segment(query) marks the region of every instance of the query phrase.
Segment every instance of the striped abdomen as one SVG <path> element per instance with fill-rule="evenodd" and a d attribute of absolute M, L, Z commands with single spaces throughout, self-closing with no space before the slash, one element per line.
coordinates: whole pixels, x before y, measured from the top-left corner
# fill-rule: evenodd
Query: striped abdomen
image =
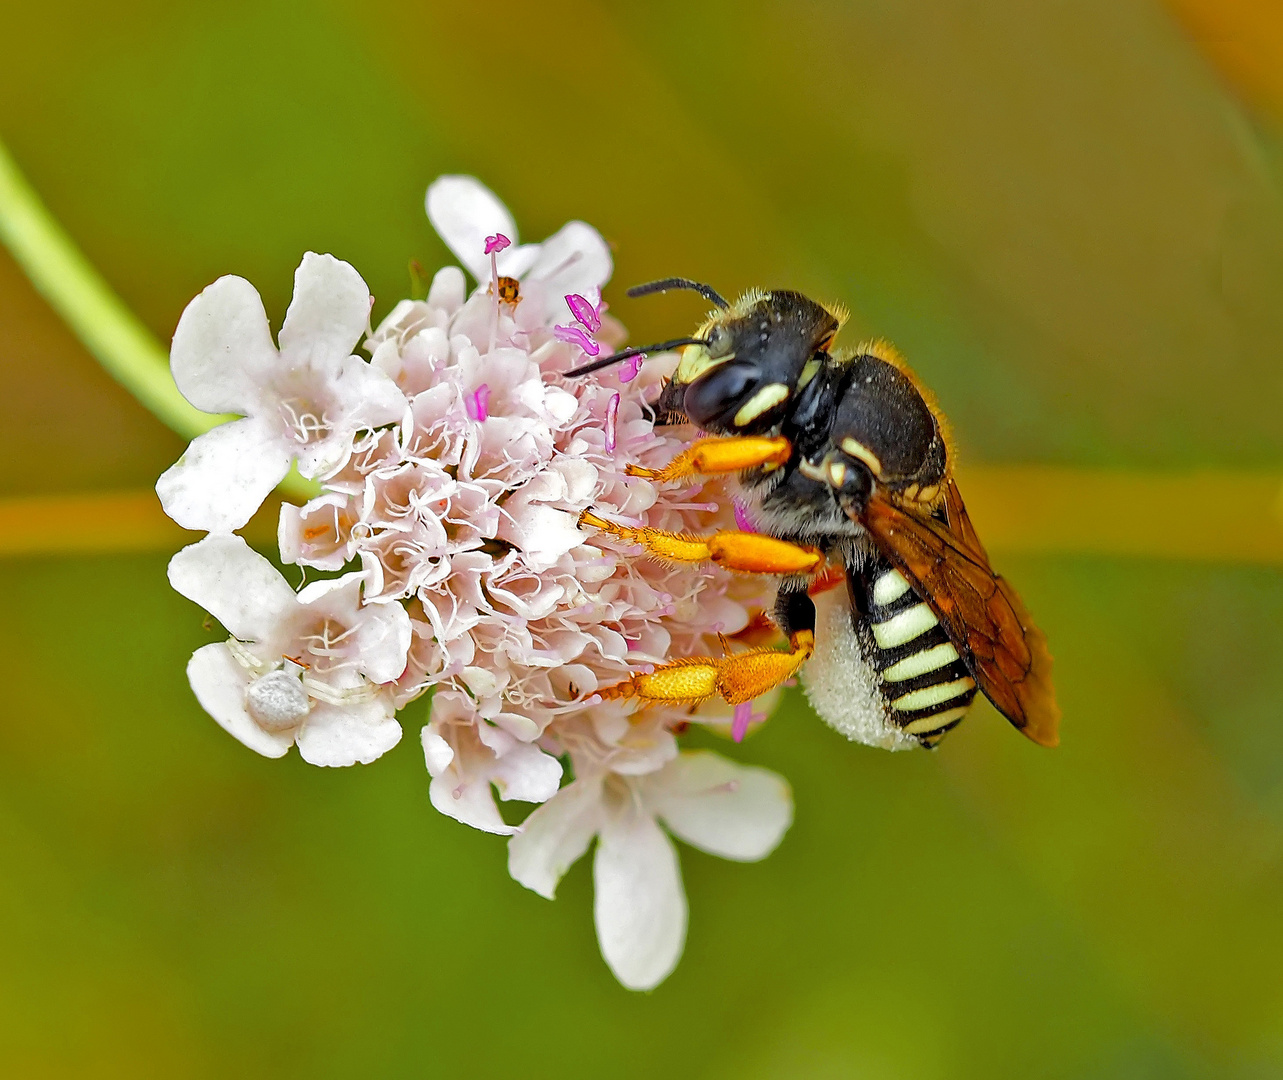
<path fill-rule="evenodd" d="M 865 586 L 864 611 L 852 611 L 863 652 L 880 678 L 889 721 L 930 747 L 963 719 L 976 694 L 976 683 L 930 607 L 919 598 L 899 571 L 880 561 L 866 568 L 863 578 Z"/>

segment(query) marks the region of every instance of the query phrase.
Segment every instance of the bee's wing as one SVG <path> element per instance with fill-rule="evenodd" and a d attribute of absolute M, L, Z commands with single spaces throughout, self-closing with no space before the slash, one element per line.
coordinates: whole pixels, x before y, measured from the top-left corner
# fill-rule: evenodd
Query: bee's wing
<path fill-rule="evenodd" d="M 875 492 L 859 520 L 873 538 L 879 549 L 897 566 L 933 610 L 990 701 L 1026 736 L 1043 746 L 1057 745 L 1060 710 L 1056 703 L 1050 675 L 1052 661 L 1045 638 L 1032 621 L 1017 594 L 1004 579 L 993 571 L 966 512 L 952 479 L 947 484 L 945 505 L 949 526 L 927 514 L 901 510 Z"/>

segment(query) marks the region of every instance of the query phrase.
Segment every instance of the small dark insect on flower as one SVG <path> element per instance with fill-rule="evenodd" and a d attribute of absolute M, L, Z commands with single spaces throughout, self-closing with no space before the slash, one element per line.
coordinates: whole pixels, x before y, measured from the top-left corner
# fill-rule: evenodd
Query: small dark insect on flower
<path fill-rule="evenodd" d="M 503 303 L 515 305 L 520 302 L 520 291 L 519 282 L 516 278 L 505 276 L 500 276 L 497 281 L 497 289 L 499 300 Z"/>

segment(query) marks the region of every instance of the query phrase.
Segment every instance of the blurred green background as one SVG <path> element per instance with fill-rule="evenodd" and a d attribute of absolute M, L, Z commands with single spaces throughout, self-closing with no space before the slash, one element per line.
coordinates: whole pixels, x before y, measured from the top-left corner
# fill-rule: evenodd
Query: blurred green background
<path fill-rule="evenodd" d="M 182 668 L 205 635 L 201 613 L 166 586 L 167 550 L 0 559 L 0 1073 L 15 1076 L 491 1076 L 1247 1078 L 1283 1076 L 1283 575 L 1277 565 L 1012 551 L 994 549 L 1051 638 L 1065 717 L 1061 749 L 1040 752 L 984 707 L 935 754 L 890 755 L 846 744 L 795 698 L 734 756 L 775 767 L 793 782 L 798 821 L 774 857 L 747 868 L 682 851 L 693 920 L 679 970 L 649 996 L 619 989 L 596 953 L 587 863 L 575 867 L 552 905 L 508 880 L 504 844 L 432 811 L 412 705 L 402 745 L 374 766 L 335 771 L 260 759 L 223 734 L 192 700 Z M 425 184 L 441 171 L 474 172 L 506 199 L 531 241 L 580 216 L 616 244 L 615 310 L 639 341 L 685 329 L 701 308 L 692 298 L 628 302 L 623 285 L 675 272 L 705 278 L 727 293 L 755 284 L 795 286 L 853 306 L 853 330 L 892 338 L 939 394 L 968 463 L 1098 469 L 1145 478 L 1209 469 L 1283 479 L 1283 18 L 1276 3 L 1143 0 L 591 4 L 65 2 L 7 3 L 0 83 L 0 135 L 49 206 L 129 305 L 165 340 L 187 300 L 223 272 L 250 277 L 279 321 L 302 250 L 330 251 L 358 266 L 378 298 L 376 318 L 408 290 L 407 260 L 445 261 L 421 209 Z M 146 490 L 184 445 L 109 381 L 0 251 L 0 497 Z M 1208 498 L 1176 501 L 1151 523 L 1156 536 L 1224 512 Z M 55 530 L 36 516 L 19 524 L 38 538 Z"/>

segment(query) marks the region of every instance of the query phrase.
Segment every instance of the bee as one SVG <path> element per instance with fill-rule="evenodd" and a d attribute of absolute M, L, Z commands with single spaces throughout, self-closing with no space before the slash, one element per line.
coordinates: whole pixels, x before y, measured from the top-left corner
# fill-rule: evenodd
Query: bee
<path fill-rule="evenodd" d="M 779 579 L 773 619 L 789 641 L 788 651 L 761 648 L 722 657 L 678 658 L 599 692 L 603 697 L 695 705 L 714 696 L 741 704 L 798 673 L 817 714 L 853 740 L 894 749 L 935 745 L 967 715 L 979 691 L 1024 735 L 1044 746 L 1056 745 L 1059 719 L 1046 640 L 1009 584 L 993 570 L 954 481 L 949 428 L 935 400 L 892 347 L 878 340 L 840 351 L 832 346 L 847 313 L 789 290 L 752 290 L 731 304 L 709 286 L 677 277 L 632 288 L 630 297 L 683 288 L 694 290 L 715 306 L 694 335 L 613 354 L 567 373 L 577 377 L 633 355 L 680 348 L 679 365 L 652 406 L 660 423 L 689 422 L 706 433 L 661 470 L 629 466 L 629 474 L 661 482 L 712 474 L 735 474 L 761 532 L 721 531 L 702 537 L 620 525 L 586 510 L 579 523 L 639 543 L 655 557 L 680 562 L 712 561 L 737 572 L 773 574 Z"/>

